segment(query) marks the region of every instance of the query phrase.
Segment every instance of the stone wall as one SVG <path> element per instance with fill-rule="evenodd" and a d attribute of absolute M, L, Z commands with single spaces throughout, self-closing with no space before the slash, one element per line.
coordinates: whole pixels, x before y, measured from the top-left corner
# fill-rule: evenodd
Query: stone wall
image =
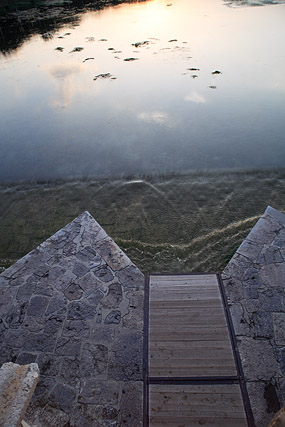
<path fill-rule="evenodd" d="M 285 402 L 285 382 L 284 378 L 285 370 L 285 215 L 272 208 L 268 207 L 263 215 L 241 245 L 223 273 L 223 279 L 233 321 L 248 391 L 257 427 L 267 426 L 269 421 Z"/>
<path fill-rule="evenodd" d="M 1 362 L 38 363 L 40 370 L 40 380 L 26 415 L 27 422 L 35 426 L 125 426 L 142 426 L 142 402 L 143 386 L 142 377 L 143 355 L 143 323 L 144 277 L 87 211 L 86 212 L 69 224 L 0 275 L 0 322 L 1 345 L 0 354 Z"/>

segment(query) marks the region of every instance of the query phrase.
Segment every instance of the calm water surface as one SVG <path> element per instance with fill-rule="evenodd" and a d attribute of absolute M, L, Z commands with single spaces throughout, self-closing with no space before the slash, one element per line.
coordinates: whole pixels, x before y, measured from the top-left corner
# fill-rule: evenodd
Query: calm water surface
<path fill-rule="evenodd" d="M 261 1 L 183 0 L 152 0 L 141 3 L 126 4 L 98 11 L 88 11 L 77 15 L 79 25 L 68 23 L 49 36 L 31 35 L 15 49 L 2 49 L 0 56 L 0 181 L 72 177 L 125 175 L 152 172 L 186 171 L 196 169 L 247 168 L 285 166 L 285 58 L 284 51 L 285 29 L 285 4 L 281 2 L 257 7 L 245 7 L 265 3 Z M 5 47 L 5 34 L 0 32 Z"/>

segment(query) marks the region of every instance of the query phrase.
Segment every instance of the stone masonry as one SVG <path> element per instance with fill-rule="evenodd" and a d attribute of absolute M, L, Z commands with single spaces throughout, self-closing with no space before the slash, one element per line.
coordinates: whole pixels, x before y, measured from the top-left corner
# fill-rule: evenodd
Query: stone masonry
<path fill-rule="evenodd" d="M 223 279 L 232 317 L 240 355 L 256 426 L 261 427 L 266 426 L 285 401 L 285 250 L 285 215 L 272 208 L 268 207 L 253 229 L 241 245 L 223 273 Z"/>
<path fill-rule="evenodd" d="M 89 213 L 85 212 L 34 250 L 3 272 L 0 276 L 0 347 L 0 363 L 15 362 L 19 364 L 38 363 L 40 371 L 40 380 L 24 419 L 32 426 L 76 426 L 81 427 L 142 426 L 142 404 L 143 384 L 142 380 L 144 276 L 99 225 Z M 283 320 L 275 318 L 277 323 Z"/>

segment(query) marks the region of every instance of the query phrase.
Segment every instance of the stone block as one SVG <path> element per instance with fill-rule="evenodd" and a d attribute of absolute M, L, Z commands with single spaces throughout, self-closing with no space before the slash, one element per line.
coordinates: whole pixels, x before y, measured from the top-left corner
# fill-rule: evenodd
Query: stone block
<path fill-rule="evenodd" d="M 131 265 L 131 261 L 127 256 L 116 244 L 110 237 L 107 238 L 97 243 L 96 249 L 100 256 L 104 259 L 107 264 L 113 271 L 117 271 L 122 269 L 130 265 Z"/>
<path fill-rule="evenodd" d="M 281 263 L 284 261 L 282 255 L 281 255 L 279 247 L 272 244 L 270 245 L 264 245 L 264 246 L 258 258 L 257 263 L 260 264 L 264 264 L 269 265 L 267 264 Z"/>
<path fill-rule="evenodd" d="M 0 288 L 0 314 L 1 318 L 3 318 L 8 315 L 9 312 L 15 295 L 17 291 L 17 289 L 6 286 L 6 285 Z"/>
<path fill-rule="evenodd" d="M 27 335 L 24 331 L 18 329 L 12 330 L 14 329 L 10 329 L 6 331 L 5 336 L 5 342 L 8 346 L 18 348 L 22 348 L 25 342 Z"/>
<path fill-rule="evenodd" d="M 247 240 L 245 240 L 240 246 L 237 251 L 238 254 L 242 255 L 247 258 L 254 262 L 256 262 L 262 248 L 262 244 L 260 242 L 259 244 L 251 242 Z"/>
<path fill-rule="evenodd" d="M 55 353 L 56 355 L 65 356 L 72 356 L 77 357 L 80 355 L 81 347 L 81 341 L 80 337 L 75 338 L 73 337 L 63 337 L 63 336 L 58 339 L 56 346 Z"/>
<path fill-rule="evenodd" d="M 268 381 L 272 378 L 281 374 L 277 360 L 275 356 L 275 352 L 267 339 L 259 340 L 254 339 L 246 337 L 242 337 L 242 339 L 238 339 L 238 347 L 245 377 L 246 381 Z"/>
<path fill-rule="evenodd" d="M 128 427 L 133 427 L 134 425 L 137 427 L 142 427 L 143 423 L 143 383 L 139 381 L 134 382 L 128 382 L 123 385 L 122 392 L 122 396 L 120 404 L 121 425 Z"/>
<path fill-rule="evenodd" d="M 247 382 L 247 388 L 249 396 L 253 414 L 255 423 L 256 426 L 261 427 L 267 427 L 274 414 L 268 406 L 266 399 L 266 392 L 265 394 L 266 386 L 266 382 L 258 381 L 260 382 Z"/>
<path fill-rule="evenodd" d="M 93 274 L 101 281 L 105 283 L 107 283 L 113 280 L 114 276 L 110 269 L 105 265 L 106 266 L 102 266 L 93 270 Z"/>
<path fill-rule="evenodd" d="M 67 304 L 67 300 L 62 296 L 58 296 L 60 295 L 51 297 L 46 311 L 45 315 L 48 316 L 53 313 L 61 313 L 66 311 Z"/>
<path fill-rule="evenodd" d="M 19 355 L 17 358 L 17 363 L 22 365 L 29 364 L 36 362 L 37 356 L 36 354 L 25 352 L 24 352 L 20 354 Z"/>
<path fill-rule="evenodd" d="M 93 377 L 98 375 L 104 373 L 106 374 L 108 365 L 109 351 L 107 346 L 101 344 L 86 342 L 83 346 L 80 367 L 80 375 L 85 378 L 88 377 Z"/>
<path fill-rule="evenodd" d="M 95 318 L 94 317 L 96 313 L 96 308 L 93 306 L 83 301 L 76 301 L 69 304 L 68 313 L 67 317 L 69 320 L 74 319 L 80 319 L 84 320 L 89 319 Z"/>
<path fill-rule="evenodd" d="M 285 346 L 285 313 L 273 313 L 273 317 L 274 335 L 276 344 L 281 346 Z"/>
<path fill-rule="evenodd" d="M 227 298 L 230 303 L 238 302 L 242 300 L 243 298 L 243 289 L 242 282 L 236 278 L 227 277 L 226 279 L 223 279 L 223 283 L 225 288 Z"/>
<path fill-rule="evenodd" d="M 28 306 L 27 310 L 27 314 L 28 316 L 39 317 L 43 316 L 48 305 L 50 300 L 47 296 L 38 295 L 32 297 Z"/>
<path fill-rule="evenodd" d="M 5 363 L 0 370 L 0 425 L 3 427 L 18 427 L 24 415 L 33 394 L 39 378 L 39 370 L 37 364 L 31 363 L 33 364 L 21 366 L 11 363 Z"/>
<path fill-rule="evenodd" d="M 258 313 L 253 313 L 252 317 L 253 323 L 253 328 L 254 336 L 258 338 L 271 338 L 273 335 L 273 328 L 272 313 L 268 312 L 256 312 Z"/>
<path fill-rule="evenodd" d="M 55 376 L 59 374 L 61 364 L 57 357 L 51 353 L 43 353 L 39 355 L 37 360 L 39 367 L 41 375 L 46 376 Z"/>
<path fill-rule="evenodd" d="M 118 310 L 114 310 L 109 313 L 108 314 L 105 318 L 104 323 L 107 324 L 120 324 L 121 320 L 121 312 Z"/>
<path fill-rule="evenodd" d="M 88 337 L 89 335 L 90 327 L 87 321 L 81 320 L 82 319 L 77 319 L 75 320 L 66 320 L 64 324 L 62 332 L 62 336 L 67 336 L 67 337 L 71 336 L 84 337 Z"/>
<path fill-rule="evenodd" d="M 78 399 L 78 403 L 90 404 L 94 404 L 107 405 L 105 404 L 115 405 L 118 403 L 119 393 L 119 383 L 115 381 L 110 380 L 108 381 L 104 381 L 96 379 L 85 379 L 81 381 L 81 387 Z"/>
<path fill-rule="evenodd" d="M 69 386 L 65 384 L 56 384 L 53 390 L 49 396 L 49 402 L 54 406 L 66 412 L 70 412 L 73 408 L 74 402 L 76 395 L 74 388 Z"/>
<path fill-rule="evenodd" d="M 141 333 L 132 331 L 128 331 L 128 333 L 121 335 L 119 340 L 115 342 L 112 348 L 112 352 L 110 358 L 108 372 L 108 377 L 120 381 L 137 381 L 142 380 L 143 354 L 143 341 Z"/>
<path fill-rule="evenodd" d="M 230 262 L 226 267 L 223 273 L 229 277 L 236 279 L 241 280 L 242 280 L 243 277 L 247 269 L 248 269 L 253 266 L 253 265 L 252 261 L 242 255 L 236 253 Z"/>
<path fill-rule="evenodd" d="M 232 317 L 235 333 L 235 335 L 239 336 L 242 335 L 249 335 L 251 334 L 250 329 L 249 323 L 248 323 L 246 318 L 245 317 L 243 307 L 241 304 L 237 303 L 230 306 L 230 312 Z"/>
<path fill-rule="evenodd" d="M 16 295 L 17 301 L 22 302 L 28 302 L 31 297 L 35 288 L 35 283 L 33 283 L 30 281 L 26 282 L 26 283 L 19 287 Z"/>
<path fill-rule="evenodd" d="M 27 316 L 24 321 L 23 324 L 23 328 L 30 332 L 37 333 L 42 332 L 45 326 L 45 320 L 44 318 L 36 317 L 31 317 Z"/>
<path fill-rule="evenodd" d="M 143 290 L 144 288 L 144 283 L 145 279 L 144 276 L 137 267 L 132 264 L 132 265 L 128 266 L 125 268 L 117 272 L 116 275 L 125 290 L 128 291 L 134 290 L 135 291 Z"/>
<path fill-rule="evenodd" d="M 61 368 L 60 373 L 60 377 L 64 383 L 74 387 L 79 387 L 81 378 L 80 375 L 80 360 L 77 358 L 72 357 L 68 358 L 64 358 Z"/>
<path fill-rule="evenodd" d="M 108 293 L 101 302 L 102 306 L 106 308 L 117 308 L 120 304 L 122 300 L 123 296 L 122 288 L 121 284 L 117 283 L 114 283 L 108 286 Z"/>
<path fill-rule="evenodd" d="M 8 324 L 10 328 L 17 328 L 21 326 L 24 320 L 25 314 L 26 316 L 27 307 L 27 303 L 21 303 L 23 304 L 14 305 L 10 307 L 5 320 L 7 325 Z"/>
<path fill-rule="evenodd" d="M 83 290 L 79 285 L 75 283 L 71 283 L 64 291 L 64 294 L 67 299 L 71 301 L 75 300 L 79 300 L 82 296 L 83 294 Z"/>
<path fill-rule="evenodd" d="M 269 287 L 275 288 L 279 288 L 284 289 L 285 285 L 285 261 L 284 263 L 278 264 L 265 265 L 260 269 L 260 273 L 262 280 L 263 283 Z"/>
<path fill-rule="evenodd" d="M 56 335 L 54 335 L 50 336 L 42 333 L 36 334 L 32 334 L 32 333 L 27 336 L 27 337 L 24 344 L 23 349 L 27 351 L 46 352 L 52 352 L 54 349 L 56 341 Z"/>
<path fill-rule="evenodd" d="M 86 265 L 82 263 L 76 262 L 74 265 L 73 270 L 73 274 L 77 277 L 81 277 L 88 273 L 89 269 L 88 269 L 87 265 Z"/>

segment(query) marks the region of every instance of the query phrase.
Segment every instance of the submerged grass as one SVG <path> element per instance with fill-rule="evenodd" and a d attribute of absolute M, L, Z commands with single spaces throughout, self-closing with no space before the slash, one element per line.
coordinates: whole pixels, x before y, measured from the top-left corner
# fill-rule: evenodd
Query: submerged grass
<path fill-rule="evenodd" d="M 144 176 L 113 179 L 88 179 L 30 183 L 4 184 L 0 185 L 0 265 L 6 267 L 32 249 L 84 211 L 88 210 L 138 266 L 144 272 L 170 272 L 215 271 L 222 270 L 268 204 L 280 210 L 285 210 L 285 169 L 225 172 L 197 172 L 184 175 Z"/>

